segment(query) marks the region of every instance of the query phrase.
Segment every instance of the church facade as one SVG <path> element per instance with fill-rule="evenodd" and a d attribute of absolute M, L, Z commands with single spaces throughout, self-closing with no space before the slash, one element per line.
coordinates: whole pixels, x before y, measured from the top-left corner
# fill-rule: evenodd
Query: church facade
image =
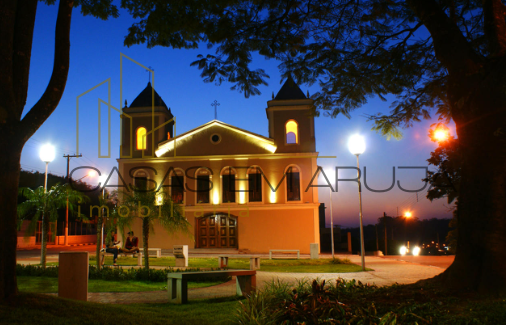
<path fill-rule="evenodd" d="M 190 250 L 223 249 L 254 253 L 266 253 L 271 249 L 299 249 L 302 254 L 309 254 L 311 243 L 319 243 L 319 204 L 317 187 L 307 187 L 311 183 L 316 186 L 317 158 L 315 139 L 314 118 L 311 114 L 312 100 L 306 97 L 290 77 L 274 98 L 267 102 L 266 110 L 269 133 L 267 137 L 215 120 L 178 135 L 174 134 L 173 113 L 149 84 L 129 106 L 124 108 L 127 118 L 122 117 L 122 136 L 121 157 L 118 161 L 118 168 L 126 184 L 145 184 L 148 189 L 152 180 L 164 185 L 173 202 L 182 206 L 185 215 L 190 224 L 193 237 L 185 235 L 169 235 L 160 226 L 155 226 L 154 234 L 150 235 L 150 247 L 172 249 L 173 245 L 188 245 Z M 137 234 L 141 234 L 141 221 L 136 220 L 131 229 Z"/>

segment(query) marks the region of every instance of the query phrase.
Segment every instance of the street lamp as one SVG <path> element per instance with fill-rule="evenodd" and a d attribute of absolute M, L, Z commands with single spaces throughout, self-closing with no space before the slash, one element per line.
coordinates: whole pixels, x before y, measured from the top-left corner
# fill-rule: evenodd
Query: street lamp
<path fill-rule="evenodd" d="M 404 221 L 405 225 L 405 229 L 404 234 L 405 240 L 407 244 L 407 248 L 409 249 L 409 241 L 407 239 L 407 220 L 412 217 L 412 213 L 408 211 L 407 210 L 404 214 L 405 219 Z"/>
<path fill-rule="evenodd" d="M 348 147 L 352 154 L 356 155 L 357 159 L 357 168 L 358 184 L 360 217 L 360 226 L 361 254 L 361 258 L 362 270 L 365 271 L 365 256 L 364 245 L 363 222 L 362 206 L 361 189 L 360 175 L 359 162 L 359 155 L 365 152 L 365 142 L 363 137 L 359 135 L 354 135 L 349 138 Z"/>
<path fill-rule="evenodd" d="M 102 187 L 102 196 L 105 204 L 105 183 L 107 179 L 107 175 L 104 174 L 104 175 L 99 176 L 99 182 Z M 102 249 L 104 244 L 104 226 L 103 228 L 104 222 L 104 210 L 102 207 L 102 214 L 101 233 L 101 245 L 100 249 Z"/>
<path fill-rule="evenodd" d="M 332 187 L 329 187 L 329 191 L 330 207 L 330 216 L 331 234 L 331 247 L 332 257 L 334 260 L 334 231 L 333 220 L 332 201 Z"/>
<path fill-rule="evenodd" d="M 46 194 L 47 190 L 48 164 L 54 160 L 55 156 L 55 151 L 53 146 L 49 144 L 44 144 L 41 148 L 39 152 L 39 156 L 42 161 L 46 163 L 45 169 L 45 173 L 44 192 Z M 46 242 L 47 230 L 45 226 L 45 219 L 46 217 L 44 212 L 42 215 L 42 227 L 41 250 L 41 260 L 40 264 L 44 267 L 46 266 L 44 249 Z M 46 204 L 46 197 L 44 200 L 44 211 Z"/>
<path fill-rule="evenodd" d="M 44 192 L 47 192 L 47 184 L 48 168 L 48 164 L 54 160 L 55 156 L 55 151 L 53 146 L 49 144 L 44 144 L 41 148 L 39 152 L 39 156 L 42 161 L 46 163 L 45 170 Z"/>

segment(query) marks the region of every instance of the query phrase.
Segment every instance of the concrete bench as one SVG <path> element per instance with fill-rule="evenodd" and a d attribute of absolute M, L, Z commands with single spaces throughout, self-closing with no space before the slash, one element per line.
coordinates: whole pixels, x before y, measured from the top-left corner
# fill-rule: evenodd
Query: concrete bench
<path fill-rule="evenodd" d="M 190 280 L 200 279 L 203 277 L 209 277 L 236 276 L 236 291 L 237 295 L 247 296 L 256 290 L 256 271 L 252 270 L 224 270 L 222 271 L 192 272 L 171 273 L 167 274 L 168 280 L 168 284 L 167 286 L 169 302 L 180 304 L 184 304 L 188 302 L 188 289 L 187 282 Z"/>
<path fill-rule="evenodd" d="M 241 256 L 237 258 L 250 258 L 250 270 L 255 270 L 260 269 L 260 257 L 258 256 Z M 224 268 L 228 267 L 229 256 L 223 255 L 222 256 L 218 256 L 218 260 L 219 268 Z"/>
<path fill-rule="evenodd" d="M 156 257 L 159 258 L 161 257 L 161 248 L 148 248 L 148 252 L 151 251 L 156 251 Z M 143 248 L 139 248 L 140 251 L 143 252 Z"/>
<path fill-rule="evenodd" d="M 115 255 L 104 251 L 100 253 L 100 265 L 102 266 L 104 265 L 105 255 L 108 254 L 112 256 Z M 143 255 L 142 253 L 138 253 L 137 256 L 137 266 L 142 266 L 142 259 Z M 124 254 L 125 256 L 132 253 L 126 253 L 128 254 Z M 119 254 L 118 257 L 120 256 Z"/>
<path fill-rule="evenodd" d="M 296 250 L 280 249 L 272 249 L 270 250 L 269 251 L 269 259 L 272 259 L 272 253 L 275 252 L 286 252 L 297 253 L 297 259 L 300 259 L 300 250 Z"/>

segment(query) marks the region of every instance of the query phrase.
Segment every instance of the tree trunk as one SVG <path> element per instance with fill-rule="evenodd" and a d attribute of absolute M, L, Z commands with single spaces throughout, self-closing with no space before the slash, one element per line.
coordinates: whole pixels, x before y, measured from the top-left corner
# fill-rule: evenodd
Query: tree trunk
<path fill-rule="evenodd" d="M 452 109 L 452 115 L 456 123 L 462 157 L 462 175 L 458 203 L 458 238 L 456 256 L 454 262 L 440 277 L 446 285 L 454 288 L 476 290 L 482 292 L 506 292 L 506 219 L 506 64 L 498 61 L 483 68 L 482 72 L 464 79 L 460 78 L 450 79 L 449 86 L 449 98 Z"/>
<path fill-rule="evenodd" d="M 101 213 L 99 210 L 99 215 L 97 221 L 97 238 L 96 253 L 97 261 L 96 265 L 98 270 L 102 269 L 101 268 L 100 259 L 101 261 L 101 252 L 100 252 L 102 248 L 102 230 L 103 216 L 102 218 Z"/>
<path fill-rule="evenodd" d="M 149 218 L 145 217 L 142 220 L 143 241 L 143 247 L 144 259 L 145 267 L 148 271 L 149 269 L 149 256 L 148 251 L 149 245 L 148 247 L 149 231 L 150 224 L 149 222 Z"/>
<path fill-rule="evenodd" d="M 2 186 L 0 186 L 0 249 L 0 300 L 8 300 L 14 297 L 17 293 L 16 266 L 17 230 L 16 219 L 17 210 L 18 184 L 20 172 L 20 161 L 22 145 L 15 145 L 13 137 L 3 137 L 8 134 L 4 134 L 5 128 L 0 126 L 0 158 L 0 178 L 2 181 Z M 12 143 L 6 143 L 9 139 Z"/>

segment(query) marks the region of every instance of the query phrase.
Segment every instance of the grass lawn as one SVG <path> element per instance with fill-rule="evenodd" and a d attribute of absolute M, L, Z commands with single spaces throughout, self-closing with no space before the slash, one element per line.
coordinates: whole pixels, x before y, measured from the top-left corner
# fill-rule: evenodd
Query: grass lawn
<path fill-rule="evenodd" d="M 112 305 L 75 301 L 31 293 L 23 293 L 7 305 L 0 304 L 0 324 L 7 324 L 127 324 L 162 324 L 189 325 L 196 324 L 200 325 L 211 324 L 233 324 L 231 318 L 237 307 L 237 297 L 203 300 L 195 300 L 183 305 L 159 304 L 146 304 Z"/>
<path fill-rule="evenodd" d="M 88 287 L 88 292 L 128 292 L 149 291 L 166 290 L 166 283 L 162 282 L 123 281 L 93 280 L 89 280 Z M 58 293 L 58 278 L 33 276 L 17 276 L 19 292 L 42 293 Z M 220 284 L 223 282 L 188 282 L 188 288 L 208 287 Z"/>
<path fill-rule="evenodd" d="M 260 271 L 275 272 L 319 273 L 337 273 L 360 272 L 362 267 L 352 263 L 345 259 L 338 261 L 341 263 L 335 263 L 330 259 L 320 259 L 316 260 L 304 259 L 262 259 Z M 189 258 L 188 263 L 188 267 L 199 268 L 218 268 L 218 258 Z M 249 269 L 250 258 L 229 258 L 229 268 L 236 269 Z M 175 267 L 175 257 L 163 257 L 161 258 L 150 258 L 150 266 L 158 266 Z M 129 257 L 118 257 L 117 264 L 121 266 L 137 266 L 137 259 Z M 106 256 L 105 265 L 112 265 L 112 257 Z M 94 256 L 90 260 L 90 264 L 94 265 Z M 370 271 L 373 269 L 366 269 Z"/>

